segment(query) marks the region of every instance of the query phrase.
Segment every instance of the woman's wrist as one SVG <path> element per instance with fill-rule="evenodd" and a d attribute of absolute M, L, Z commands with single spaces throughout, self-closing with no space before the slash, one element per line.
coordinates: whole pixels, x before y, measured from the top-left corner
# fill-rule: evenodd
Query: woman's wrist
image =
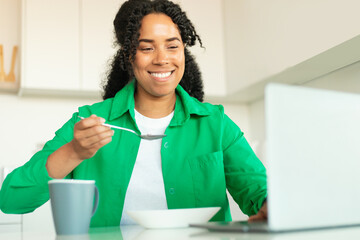
<path fill-rule="evenodd" d="M 50 177 L 53 178 L 61 179 L 65 177 L 67 175 L 80 164 L 83 160 L 79 156 L 75 150 L 71 142 L 69 142 L 57 150 L 48 157 L 46 165 L 46 168 Z"/>

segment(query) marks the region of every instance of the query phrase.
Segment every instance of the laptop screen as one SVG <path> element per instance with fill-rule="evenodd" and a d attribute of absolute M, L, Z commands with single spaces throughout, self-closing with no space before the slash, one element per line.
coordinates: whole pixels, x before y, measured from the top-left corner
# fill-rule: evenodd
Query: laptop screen
<path fill-rule="evenodd" d="M 282 230 L 323 227 L 360 224 L 360 215 L 356 213 L 360 199 L 360 169 L 360 95 L 354 94 L 278 84 L 270 84 L 266 87 L 265 98 L 266 146 L 266 154 L 268 173 L 268 191 L 269 227 L 274 230 Z"/>

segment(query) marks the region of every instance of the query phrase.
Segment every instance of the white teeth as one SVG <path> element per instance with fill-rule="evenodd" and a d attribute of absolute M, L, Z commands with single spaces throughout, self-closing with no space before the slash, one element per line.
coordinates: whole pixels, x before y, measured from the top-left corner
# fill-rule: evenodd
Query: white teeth
<path fill-rule="evenodd" d="M 171 75 L 171 72 L 166 72 L 168 73 L 151 73 L 152 76 L 159 78 L 165 78 Z"/>

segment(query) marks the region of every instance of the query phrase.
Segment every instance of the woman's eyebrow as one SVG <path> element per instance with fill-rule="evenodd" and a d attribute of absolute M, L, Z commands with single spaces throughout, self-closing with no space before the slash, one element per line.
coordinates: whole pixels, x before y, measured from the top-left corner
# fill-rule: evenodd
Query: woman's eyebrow
<path fill-rule="evenodd" d="M 147 42 L 151 43 L 155 41 L 154 40 L 148 39 L 139 39 L 139 42 Z"/>
<path fill-rule="evenodd" d="M 180 42 L 182 41 L 177 37 L 173 37 L 165 40 L 168 42 L 175 41 L 176 40 Z"/>
<path fill-rule="evenodd" d="M 173 38 L 169 38 L 164 41 L 169 42 L 177 40 L 177 41 L 181 42 L 181 40 L 177 37 L 171 37 Z M 152 43 L 155 41 L 151 39 L 139 39 L 139 42 L 143 42 Z"/>

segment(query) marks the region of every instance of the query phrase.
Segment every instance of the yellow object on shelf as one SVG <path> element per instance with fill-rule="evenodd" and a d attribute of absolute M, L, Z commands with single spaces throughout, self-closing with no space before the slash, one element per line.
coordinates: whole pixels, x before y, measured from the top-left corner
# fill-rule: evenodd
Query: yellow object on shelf
<path fill-rule="evenodd" d="M 9 74 L 5 77 L 5 81 L 10 82 L 15 82 L 16 78 L 15 80 L 15 71 L 16 57 L 18 48 L 19 47 L 15 46 L 14 45 L 12 55 L 11 68 Z"/>
<path fill-rule="evenodd" d="M 0 82 L 5 81 L 6 75 L 5 76 L 4 63 L 4 58 L 3 49 L 3 45 L 0 45 Z"/>

